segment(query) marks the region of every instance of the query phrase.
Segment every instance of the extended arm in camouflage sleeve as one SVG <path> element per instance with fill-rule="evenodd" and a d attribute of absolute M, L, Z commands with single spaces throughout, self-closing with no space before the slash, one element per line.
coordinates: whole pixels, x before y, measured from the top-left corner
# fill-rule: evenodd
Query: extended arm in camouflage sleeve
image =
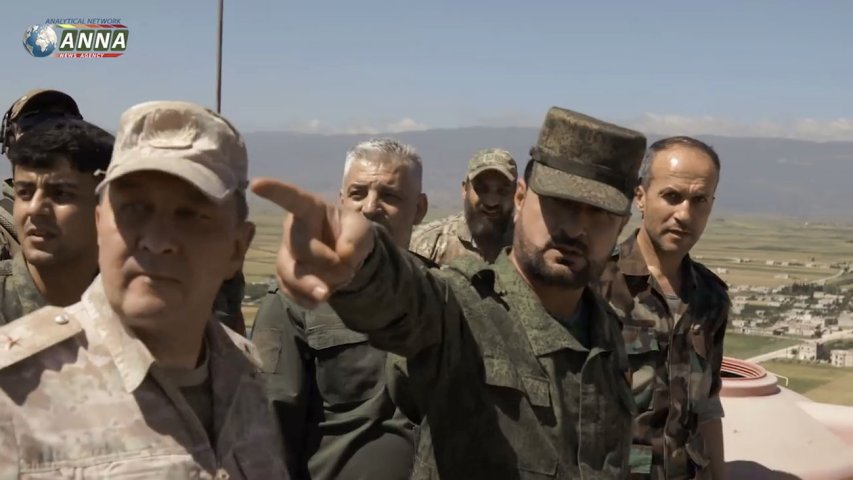
<path fill-rule="evenodd" d="M 424 268 L 421 260 L 398 249 L 383 229 L 374 228 L 375 240 L 373 250 L 348 286 L 334 294 L 329 302 L 347 326 L 351 329 L 369 334 L 371 343 L 379 348 L 410 358 L 441 341 L 447 327 L 445 319 L 460 319 L 461 313 L 458 304 L 446 281 L 437 275 L 437 271 Z"/>
<path fill-rule="evenodd" d="M 306 478 L 308 458 L 305 453 L 305 434 L 307 429 L 308 413 L 307 409 L 312 391 L 308 380 L 313 377 L 313 364 L 300 353 L 307 348 L 305 336 L 305 320 L 302 312 L 294 309 L 280 293 L 272 292 L 267 295 L 262 302 L 256 315 L 252 332 L 252 340 L 258 349 L 263 364 L 262 371 L 266 381 L 267 393 L 278 421 L 284 439 L 288 468 L 293 478 Z"/>

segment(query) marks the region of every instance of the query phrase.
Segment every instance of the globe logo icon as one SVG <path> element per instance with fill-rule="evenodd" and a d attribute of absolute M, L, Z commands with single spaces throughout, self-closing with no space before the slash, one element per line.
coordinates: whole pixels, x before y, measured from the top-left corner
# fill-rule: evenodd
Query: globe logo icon
<path fill-rule="evenodd" d="M 35 57 L 45 57 L 50 55 L 56 47 L 57 37 L 55 32 L 51 25 L 31 25 L 25 32 L 23 38 L 23 44 L 28 53 Z"/>

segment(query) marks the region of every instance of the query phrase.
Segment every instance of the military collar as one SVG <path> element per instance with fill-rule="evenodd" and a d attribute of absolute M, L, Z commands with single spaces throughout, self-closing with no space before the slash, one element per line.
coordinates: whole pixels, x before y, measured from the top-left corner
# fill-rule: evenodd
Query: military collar
<path fill-rule="evenodd" d="M 584 311 L 586 318 L 578 320 L 590 322 L 590 349 L 585 347 L 556 319 L 544 309 L 536 294 L 525 281 L 509 258 L 510 248 L 506 248 L 497 258 L 492 268 L 497 274 L 495 289 L 496 293 L 507 298 L 514 317 L 522 323 L 535 356 L 544 356 L 567 348 L 573 350 L 582 352 L 597 351 L 612 351 L 617 349 L 617 340 L 621 341 L 614 332 L 615 319 L 607 315 L 599 299 L 588 286 L 584 289 L 581 299 L 585 306 Z"/>
<path fill-rule="evenodd" d="M 627 239 L 616 248 L 613 256 L 618 256 L 618 263 L 619 271 L 624 275 L 634 277 L 645 280 L 646 284 L 654 287 L 655 289 L 660 290 L 655 279 L 652 276 L 648 268 L 647 263 L 640 249 L 637 244 L 637 237 L 640 229 L 636 229 Z M 698 284 L 697 273 L 694 263 L 688 253 L 683 260 L 680 267 L 684 274 L 682 278 L 685 282 L 683 286 L 685 292 L 692 292 Z"/>
<path fill-rule="evenodd" d="M 469 227 L 463 211 L 455 215 L 455 218 L 453 219 L 454 229 L 453 233 L 464 246 L 469 249 L 480 253 L 480 250 L 474 239 Z M 505 245 L 511 245 L 514 228 L 514 222 L 510 221 L 506 229 L 503 233 L 503 241 Z"/>
<path fill-rule="evenodd" d="M 48 305 L 42 293 L 35 284 L 22 253 L 18 252 L 12 259 L 12 276 L 17 278 L 21 282 L 17 285 L 26 291 L 16 291 L 24 312 L 27 313 L 32 312 Z"/>
<path fill-rule="evenodd" d="M 108 302 L 103 286 L 102 276 L 98 275 L 83 295 L 80 302 L 68 308 L 87 332 L 87 337 L 102 345 L 108 351 L 114 362 L 127 393 L 133 392 L 142 384 L 155 361 L 153 355 L 142 341 L 124 324 Z M 205 340 L 208 351 L 212 380 L 216 371 L 225 368 L 238 368 L 234 359 L 224 360 L 222 356 L 239 351 L 221 324 L 212 316 L 205 329 Z M 244 357 L 239 352 L 236 356 Z"/>

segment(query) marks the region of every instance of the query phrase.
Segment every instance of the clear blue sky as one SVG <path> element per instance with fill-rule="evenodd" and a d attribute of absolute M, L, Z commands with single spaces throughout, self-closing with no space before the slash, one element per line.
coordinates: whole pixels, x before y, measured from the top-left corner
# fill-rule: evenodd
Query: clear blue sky
<path fill-rule="evenodd" d="M 616 2 L 520 0 L 472 0 L 295 2 L 226 0 L 224 54 L 223 113 L 244 131 L 295 129 L 325 131 L 476 125 L 537 125 L 549 106 L 558 105 L 649 129 L 706 129 L 711 133 L 743 130 L 817 137 L 830 128 L 838 138 L 853 138 L 853 27 L 853 1 L 702 2 Z M 113 129 L 122 110 L 137 102 L 156 99 L 187 99 L 214 106 L 216 0 L 80 1 L 5 1 L 0 16 L 1 108 L 32 86 L 55 86 L 76 96 L 86 117 L 103 126 Z M 28 25 L 63 17 L 119 17 L 130 29 L 127 53 L 120 59 L 78 60 L 30 57 L 21 45 L 22 35 Z"/>

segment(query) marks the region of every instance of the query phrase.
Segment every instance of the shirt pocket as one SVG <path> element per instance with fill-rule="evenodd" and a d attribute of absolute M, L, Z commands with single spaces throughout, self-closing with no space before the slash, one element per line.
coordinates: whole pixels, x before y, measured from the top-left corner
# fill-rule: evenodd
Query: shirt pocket
<path fill-rule="evenodd" d="M 661 352 L 656 330 L 651 327 L 626 325 L 621 329 L 631 371 L 631 389 L 636 406 L 640 412 L 652 409 L 654 392 L 658 382 L 657 373 L 657 366 Z"/>
<path fill-rule="evenodd" d="M 19 477 L 23 480 L 71 479 L 90 478 L 119 478 L 131 480 L 136 479 L 140 480 L 154 478 L 174 479 L 181 478 L 200 478 L 203 469 L 195 462 L 190 454 L 176 452 L 172 454 L 141 454 L 106 462 L 99 462 L 94 459 L 79 459 L 79 466 L 73 464 L 78 462 L 62 462 L 70 464 L 53 470 L 21 471 Z"/>
<path fill-rule="evenodd" d="M 708 344 L 708 336 L 702 324 L 696 322 L 687 334 L 688 342 L 691 347 L 690 357 L 689 388 L 689 398 L 692 410 L 696 411 L 700 404 L 707 401 L 710 396 L 711 388 L 713 377 L 709 354 L 710 348 Z"/>
<path fill-rule="evenodd" d="M 485 382 L 489 387 L 490 400 L 497 408 L 502 434 L 512 446 L 516 454 L 517 467 L 525 474 L 522 478 L 550 478 L 556 475 L 558 462 L 556 453 L 542 426 L 544 418 L 554 422 L 550 390 L 550 381 L 544 376 L 525 375 L 518 372 L 510 360 L 488 357 L 484 357 L 484 368 Z M 519 401 L 526 398 L 527 402 Z"/>
<path fill-rule="evenodd" d="M 376 395 L 384 386 L 384 377 L 386 353 L 373 347 L 368 344 L 366 335 L 350 330 L 343 326 L 323 326 L 310 328 L 307 333 L 307 341 L 314 354 L 317 388 L 326 406 L 345 405 L 361 403 Z"/>

